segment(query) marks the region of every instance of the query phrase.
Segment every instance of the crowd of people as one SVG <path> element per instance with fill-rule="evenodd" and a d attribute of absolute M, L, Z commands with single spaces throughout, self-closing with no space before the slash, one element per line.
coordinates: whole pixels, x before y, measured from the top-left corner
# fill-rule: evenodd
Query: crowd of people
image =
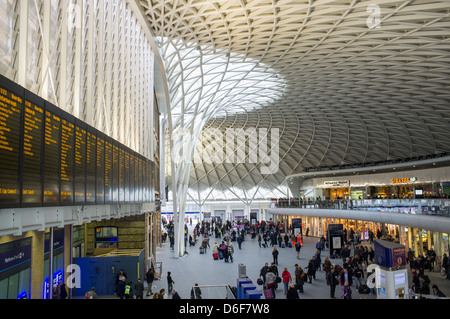
<path fill-rule="evenodd" d="M 314 254 L 306 258 L 300 258 L 300 254 L 303 244 L 303 236 L 301 232 L 295 235 L 291 226 L 286 233 L 283 224 L 270 221 L 264 221 L 252 224 L 247 221 L 231 223 L 229 220 L 223 223 L 219 220 L 198 222 L 192 229 L 190 235 L 186 224 L 185 231 L 185 241 L 194 246 L 199 242 L 200 253 L 208 253 L 225 262 L 233 262 L 234 247 L 232 242 L 237 242 L 240 250 L 248 235 L 257 241 L 259 248 L 264 249 L 269 248 L 272 261 L 267 263 L 260 269 L 257 284 L 261 285 L 266 299 L 276 298 L 282 289 L 284 299 L 299 299 L 307 287 L 315 282 L 321 276 L 324 280 L 320 280 L 318 284 L 326 284 L 329 290 L 329 297 L 333 299 L 337 297 L 345 299 L 353 299 L 355 289 L 363 299 L 366 294 L 375 294 L 375 288 L 369 288 L 368 281 L 372 273 L 367 273 L 367 267 L 374 262 L 374 251 L 371 245 L 372 239 L 380 235 L 371 233 L 370 239 L 366 244 L 362 244 L 358 235 L 352 230 L 344 232 L 343 248 L 330 253 L 327 239 L 323 236 L 317 239 L 314 249 Z M 425 271 L 434 269 L 436 255 L 431 248 L 424 256 L 415 257 L 412 252 L 408 252 L 408 259 L 412 274 L 412 290 L 421 295 L 433 294 L 440 297 L 445 296 L 436 285 L 431 283 Z M 144 286 L 139 278 L 133 286 L 122 269 L 116 277 L 116 294 L 120 299 L 135 298 L 142 298 L 145 292 Z M 153 296 L 153 299 L 178 299 L 182 297 L 173 288 L 174 281 L 171 272 L 167 272 L 167 289 L 161 289 L 157 292 L 152 291 L 153 281 L 155 277 L 154 269 L 149 269 L 145 276 L 147 284 L 147 296 Z M 299 262 L 294 265 L 292 271 L 285 267 L 279 271 L 279 248 L 292 248 L 293 253 L 297 255 Z M 170 245 L 173 250 L 173 222 L 168 222 L 165 228 L 167 232 L 161 234 L 170 240 Z M 201 299 L 203 295 L 200 288 L 196 282 L 192 289 L 190 298 Z M 450 279 L 450 264 L 445 254 L 442 266 L 446 279 Z M 323 250 L 327 250 L 327 256 L 323 256 Z M 92 293 L 95 297 L 95 288 Z M 306 230 L 306 236 L 310 233 Z"/>

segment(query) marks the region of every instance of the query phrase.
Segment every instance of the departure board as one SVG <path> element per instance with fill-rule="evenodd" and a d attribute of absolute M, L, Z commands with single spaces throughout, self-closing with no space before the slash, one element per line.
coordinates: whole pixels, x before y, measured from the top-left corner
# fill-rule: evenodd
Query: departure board
<path fill-rule="evenodd" d="M 130 154 L 129 152 L 124 150 L 124 185 L 125 193 L 124 202 L 130 202 L 130 185 L 129 181 L 130 169 Z"/>
<path fill-rule="evenodd" d="M 134 152 L 130 152 L 129 165 L 129 176 L 128 174 L 129 182 L 129 192 L 130 196 L 129 201 L 130 203 L 134 203 L 135 201 L 134 195 L 135 189 L 134 183 L 135 173 L 135 159 Z"/>
<path fill-rule="evenodd" d="M 97 143 L 96 166 L 96 204 L 104 204 L 104 197 L 105 175 L 105 149 L 104 138 L 98 133 L 97 139 Z"/>
<path fill-rule="evenodd" d="M 119 201 L 119 158 L 120 154 L 119 153 L 119 145 L 114 140 L 112 143 L 113 154 L 112 157 L 112 203 L 118 203 Z"/>
<path fill-rule="evenodd" d="M 0 207 L 16 207 L 20 205 L 20 183 L 19 179 L 20 165 L 21 126 L 22 108 L 22 102 L 23 90 L 11 83 L 8 85 L 3 83 L 0 87 L 0 174 L 1 178 L 0 191 Z"/>
<path fill-rule="evenodd" d="M 113 152 L 111 139 L 107 137 L 105 137 L 105 144 L 104 165 L 105 169 L 104 182 L 104 203 L 107 204 L 111 204 L 112 200 L 112 176 L 113 172 L 112 165 L 112 160 Z"/>
<path fill-rule="evenodd" d="M 60 201 L 61 205 L 73 205 L 74 201 L 74 177 L 75 141 L 75 124 L 74 126 L 75 118 L 72 122 L 63 118 L 61 120 L 61 137 L 60 160 L 61 169 L 60 173 L 61 181 L 61 194 Z"/>
<path fill-rule="evenodd" d="M 49 206 L 59 205 L 60 183 L 60 147 L 61 143 L 60 139 L 61 119 L 58 110 L 53 106 L 46 104 L 45 116 L 44 153 L 44 157 L 43 159 L 44 163 L 43 172 L 44 176 L 43 193 L 43 197 L 44 205 L 51 205 Z"/>
<path fill-rule="evenodd" d="M 119 199 L 119 203 L 123 203 L 125 200 L 125 181 L 124 177 L 125 171 L 125 155 L 124 157 L 125 152 L 123 148 L 124 147 L 119 146 L 119 159 L 118 180 L 118 185 Z"/>
<path fill-rule="evenodd" d="M 80 121 L 76 121 L 75 134 L 75 161 L 74 165 L 75 173 L 75 195 L 75 204 L 84 204 L 86 200 L 86 138 L 87 134 L 86 129 L 86 125 Z"/>
<path fill-rule="evenodd" d="M 96 198 L 96 145 L 97 147 L 96 134 L 91 130 L 87 130 L 86 153 L 86 204 L 95 204 Z"/>
<path fill-rule="evenodd" d="M 0 208 L 117 204 L 138 203 L 149 202 L 152 198 L 152 162 L 148 159 L 77 118 L 4 77 L 0 75 Z"/>
<path fill-rule="evenodd" d="M 42 185 L 41 162 L 43 145 L 44 123 L 44 100 L 40 99 L 32 94 L 25 92 L 24 116 L 23 139 L 22 178 L 22 206 L 40 206 L 42 203 Z"/>

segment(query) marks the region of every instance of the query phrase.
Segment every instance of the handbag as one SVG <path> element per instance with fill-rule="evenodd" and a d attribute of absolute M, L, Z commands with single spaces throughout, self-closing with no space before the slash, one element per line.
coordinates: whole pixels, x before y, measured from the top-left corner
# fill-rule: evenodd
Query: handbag
<path fill-rule="evenodd" d="M 274 297 L 271 289 L 264 289 L 264 293 L 265 299 L 274 299 Z"/>

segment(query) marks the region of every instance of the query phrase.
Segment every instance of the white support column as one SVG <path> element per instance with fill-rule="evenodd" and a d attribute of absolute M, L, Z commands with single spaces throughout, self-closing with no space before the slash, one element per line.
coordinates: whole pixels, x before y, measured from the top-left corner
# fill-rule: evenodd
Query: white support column
<path fill-rule="evenodd" d="M 60 58 L 59 83 L 59 106 L 66 111 L 72 111 L 68 109 L 67 100 L 67 59 L 68 51 L 67 53 L 68 41 L 68 8 L 67 6 L 60 9 L 63 12 L 62 17 L 60 29 L 61 29 Z M 67 4 L 68 0 L 63 3 Z"/>
<path fill-rule="evenodd" d="M 41 66 L 41 76 L 40 80 L 41 84 L 40 89 L 40 96 L 44 99 L 48 100 L 49 80 L 50 74 L 49 70 L 50 66 L 50 32 L 51 10 L 51 1 L 44 1 L 43 6 L 43 15 L 42 20 L 39 14 L 38 6 L 35 0 L 38 19 L 42 23 L 40 24 L 41 30 L 42 49 Z"/>
<path fill-rule="evenodd" d="M 95 14 L 93 1 L 87 1 L 87 13 L 88 17 L 87 28 L 87 43 L 85 49 L 87 52 L 86 91 L 85 100 L 84 114 L 81 118 L 91 126 L 96 127 L 93 121 L 94 117 L 93 116 L 95 101 L 94 94 L 95 96 L 94 77 L 94 48 Z"/>
<path fill-rule="evenodd" d="M 28 18 L 29 4 L 29 0 L 20 0 L 19 3 L 19 22 L 20 26 L 19 33 L 19 39 L 17 76 L 18 84 L 26 88 L 27 71 L 28 61 Z"/>
<path fill-rule="evenodd" d="M 73 33 L 75 38 L 74 51 L 74 58 L 73 65 L 74 63 L 73 80 L 73 101 L 72 99 L 73 106 L 72 111 L 72 115 L 80 119 L 81 102 L 82 90 L 81 84 L 82 68 L 82 29 L 84 6 L 84 0 L 77 0 L 75 4 L 75 20 L 73 26 Z"/>

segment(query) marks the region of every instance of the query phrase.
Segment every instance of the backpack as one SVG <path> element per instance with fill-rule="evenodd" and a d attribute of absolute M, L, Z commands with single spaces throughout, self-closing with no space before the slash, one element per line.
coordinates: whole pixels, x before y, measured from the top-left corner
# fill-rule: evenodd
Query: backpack
<path fill-rule="evenodd" d="M 362 294 L 368 294 L 370 293 L 370 289 L 367 285 L 363 284 L 365 285 L 361 285 L 358 290 L 359 293 Z"/>

